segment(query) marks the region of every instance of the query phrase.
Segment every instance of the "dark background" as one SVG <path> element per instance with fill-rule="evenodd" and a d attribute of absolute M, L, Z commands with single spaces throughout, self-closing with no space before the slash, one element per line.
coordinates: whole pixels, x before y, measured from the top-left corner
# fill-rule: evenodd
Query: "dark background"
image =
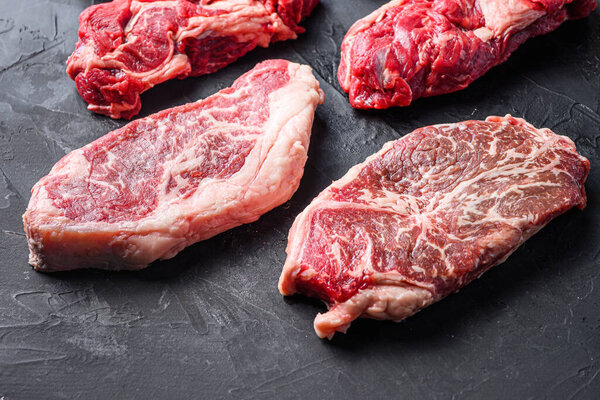
<path fill-rule="evenodd" d="M 56 274 L 35 273 L 27 264 L 28 252 L 21 219 L 33 186 L 66 152 L 80 147 L 125 123 L 89 113 L 65 72 L 65 61 L 76 45 L 79 14 L 90 1 L 0 0 L 0 399 L 59 398 L 79 399 L 108 398 L 185 398 L 216 399 L 361 398 L 480 399 L 511 398 L 592 399 L 600 396 L 600 292 L 599 288 L 600 216 L 600 13 L 597 9 L 588 19 L 563 24 L 556 32 L 529 41 L 506 62 L 461 92 L 418 101 L 408 108 L 363 112 L 351 109 L 335 78 L 342 37 L 353 22 L 383 4 L 384 0 L 323 0 L 306 22 L 307 32 L 300 39 L 257 50 L 215 75 L 164 83 L 144 94 L 142 116 L 209 95 L 227 86 L 261 60 L 278 57 L 312 65 L 328 100 L 317 110 L 306 173 L 293 199 L 255 222 L 186 249 L 175 258 L 136 273 L 85 271 Z M 586 187 L 590 202 L 584 211 L 574 210 L 557 219 L 520 248 L 510 259 L 461 291 L 402 323 L 361 320 L 354 323 L 346 336 L 338 334 L 333 341 L 319 340 L 312 329 L 313 317 L 325 308 L 319 302 L 299 297 L 284 300 L 275 287 L 285 258 L 286 235 L 295 217 L 317 193 L 384 144 L 421 126 L 509 113 L 573 138 L 582 154 L 593 162 Z"/>

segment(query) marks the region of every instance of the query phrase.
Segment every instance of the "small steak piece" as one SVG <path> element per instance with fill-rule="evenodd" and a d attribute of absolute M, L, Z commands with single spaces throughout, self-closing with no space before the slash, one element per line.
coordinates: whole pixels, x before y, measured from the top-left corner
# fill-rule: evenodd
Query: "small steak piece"
<path fill-rule="evenodd" d="M 348 93 L 351 105 L 360 109 L 380 109 L 396 106 L 406 106 L 418 98 L 444 94 L 463 89 L 493 67 L 507 60 L 510 55 L 529 38 L 547 33 L 555 29 L 566 20 L 585 17 L 597 6 L 595 0 L 396 0 L 390 2 L 354 24 L 346 35 L 342 44 L 341 61 L 338 73 L 338 79 L 343 90 Z"/>
<path fill-rule="evenodd" d="M 133 122 L 65 156 L 33 187 L 31 200 L 23 218 L 30 250 L 30 264 L 40 271 L 53 271 L 88 268 L 137 270 L 158 259 L 170 259 L 185 247 L 237 226 L 257 220 L 263 214 L 288 200 L 296 190 L 303 173 L 315 109 L 325 99 L 309 67 L 282 60 L 270 60 L 260 64 L 234 82 L 233 86 L 203 100 L 166 110 Z"/>
<path fill-rule="evenodd" d="M 75 82 L 80 95 L 89 105 L 89 110 L 115 118 L 133 118 L 141 109 L 140 94 L 154 86 L 169 79 L 203 75 L 214 72 L 233 62 L 257 46 L 266 47 L 272 42 L 296 38 L 304 29 L 297 24 L 316 7 L 318 0 L 175 0 L 165 1 L 143 0 L 116 0 L 91 6 L 80 15 L 79 43 L 68 61 L 67 73 Z"/>
<path fill-rule="evenodd" d="M 279 290 L 284 296 L 298 292 L 321 299 L 329 305 L 329 311 L 315 318 L 315 330 L 320 337 L 332 337 L 336 331 L 345 332 L 353 320 L 359 317 L 400 321 L 461 288 L 507 258 L 520 245 L 555 217 L 575 206 L 583 210 L 586 203 L 584 183 L 590 168 L 589 160 L 577 154 L 573 141 L 546 129 L 537 129 L 523 120 L 507 116 L 420 128 L 399 140 L 387 143 L 383 149 L 352 169 L 342 178 L 323 191 L 296 219 L 289 234 L 287 257 L 279 283 Z"/>

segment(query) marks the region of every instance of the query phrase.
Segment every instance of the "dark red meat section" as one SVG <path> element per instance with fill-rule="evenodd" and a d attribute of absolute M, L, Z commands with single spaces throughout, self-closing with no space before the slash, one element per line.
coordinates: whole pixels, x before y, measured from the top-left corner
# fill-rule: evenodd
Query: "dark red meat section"
<path fill-rule="evenodd" d="M 75 82 L 79 93 L 88 104 L 90 110 L 116 118 L 131 118 L 140 112 L 141 107 L 140 94 L 155 85 L 169 79 L 203 75 L 214 72 L 233 62 L 257 46 L 266 46 L 270 42 L 289 39 L 304 31 L 298 24 L 317 4 L 319 0 L 249 0 L 247 10 L 242 10 L 230 0 L 173 0 L 165 2 L 150 1 L 115 0 L 89 7 L 80 16 L 79 41 L 73 55 L 69 58 L 67 72 Z M 237 25 L 239 28 L 234 35 L 231 28 Z"/>
<path fill-rule="evenodd" d="M 501 14 L 510 5 L 501 6 L 499 11 L 488 11 L 488 27 L 482 9 L 484 1 L 477 0 L 409 0 L 391 2 L 363 20 L 358 21 L 347 34 L 342 45 L 342 56 L 338 76 L 341 86 L 348 94 L 352 107 L 364 109 L 373 108 L 380 109 L 396 106 L 407 106 L 417 98 L 444 94 L 463 89 L 494 66 L 503 62 L 527 39 L 550 32 L 566 20 L 585 17 L 596 7 L 596 0 L 524 0 L 515 2 L 530 7 L 530 11 L 544 14 L 523 28 L 518 16 L 507 17 Z M 504 21 L 509 25 L 504 31 L 491 34 L 485 28 L 494 28 L 494 21 Z M 488 0 L 484 3 L 499 3 L 494 0 Z"/>

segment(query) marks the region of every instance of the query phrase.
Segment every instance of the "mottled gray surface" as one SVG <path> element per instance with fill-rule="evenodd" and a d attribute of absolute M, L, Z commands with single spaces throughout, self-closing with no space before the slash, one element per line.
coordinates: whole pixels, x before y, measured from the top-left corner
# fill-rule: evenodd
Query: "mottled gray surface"
<path fill-rule="evenodd" d="M 124 123 L 89 113 L 63 70 L 77 38 L 77 16 L 91 1 L 70 0 L 0 1 L 0 361 L 0 399 L 64 398 L 75 399 L 231 398 L 235 399 L 358 398 L 513 398 L 592 399 L 600 396 L 600 291 L 599 287 L 600 219 L 600 13 L 597 9 L 589 19 L 566 24 L 552 34 L 528 42 L 508 61 L 462 92 L 418 101 L 411 107 L 380 112 L 352 111 L 335 78 L 341 39 L 353 21 L 383 4 L 385 0 L 324 0 L 305 24 L 309 31 L 295 42 L 282 43 L 252 53 L 235 64 L 211 76 L 166 83 L 144 94 L 142 116 L 215 93 L 262 59 L 280 57 L 310 64 L 318 75 L 328 100 L 317 112 L 307 168 L 300 189 L 291 201 L 252 223 L 185 250 L 178 256 L 136 274 L 86 271 L 49 275 L 34 272 L 27 264 L 27 248 L 21 220 L 32 186 L 68 151 L 80 147 Z M 285 256 L 286 235 L 294 217 L 319 191 L 385 143 L 421 126 L 509 113 L 571 137 L 593 164 L 587 186 L 589 205 L 583 212 L 574 210 L 552 222 L 507 261 L 461 291 L 402 323 L 357 321 L 347 335 L 339 335 L 331 342 L 317 339 L 311 321 L 323 305 L 300 297 L 284 300 L 275 287 Z"/>

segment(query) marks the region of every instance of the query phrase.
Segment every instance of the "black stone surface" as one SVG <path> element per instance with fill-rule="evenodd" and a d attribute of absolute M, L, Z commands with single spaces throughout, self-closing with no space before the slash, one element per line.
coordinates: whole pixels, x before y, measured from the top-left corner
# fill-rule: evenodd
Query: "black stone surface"
<path fill-rule="evenodd" d="M 77 38 L 78 15 L 91 2 L 72 0 L 0 1 L 0 399 L 143 399 L 194 398 L 198 399 L 387 398 L 449 399 L 600 398 L 600 262 L 600 11 L 583 20 L 567 23 L 551 34 L 527 42 L 506 62 L 460 93 L 420 100 L 408 108 L 366 112 L 352 110 L 335 79 L 342 37 L 353 22 L 383 4 L 384 0 L 323 0 L 305 24 L 308 32 L 299 39 L 256 51 L 214 75 L 164 83 L 144 94 L 142 116 L 215 93 L 265 58 L 284 58 L 312 65 L 328 98 L 317 112 L 307 168 L 300 188 L 292 200 L 249 225 L 243 226 L 187 249 L 175 258 L 136 273 L 85 271 L 56 274 L 35 273 L 27 264 L 28 252 L 21 221 L 32 187 L 66 152 L 82 146 L 125 123 L 89 113 L 64 70 Z M 286 236 L 294 218 L 317 193 L 385 143 L 424 125 L 507 114 L 518 116 L 572 138 L 582 154 L 592 161 L 592 171 L 587 182 L 588 206 L 584 211 L 571 211 L 557 219 L 519 249 L 510 259 L 461 291 L 402 323 L 361 320 L 354 323 L 347 335 L 337 335 L 332 342 L 317 339 L 312 327 L 313 317 L 325 306 L 303 297 L 283 299 L 275 288 L 285 256 Z"/>

